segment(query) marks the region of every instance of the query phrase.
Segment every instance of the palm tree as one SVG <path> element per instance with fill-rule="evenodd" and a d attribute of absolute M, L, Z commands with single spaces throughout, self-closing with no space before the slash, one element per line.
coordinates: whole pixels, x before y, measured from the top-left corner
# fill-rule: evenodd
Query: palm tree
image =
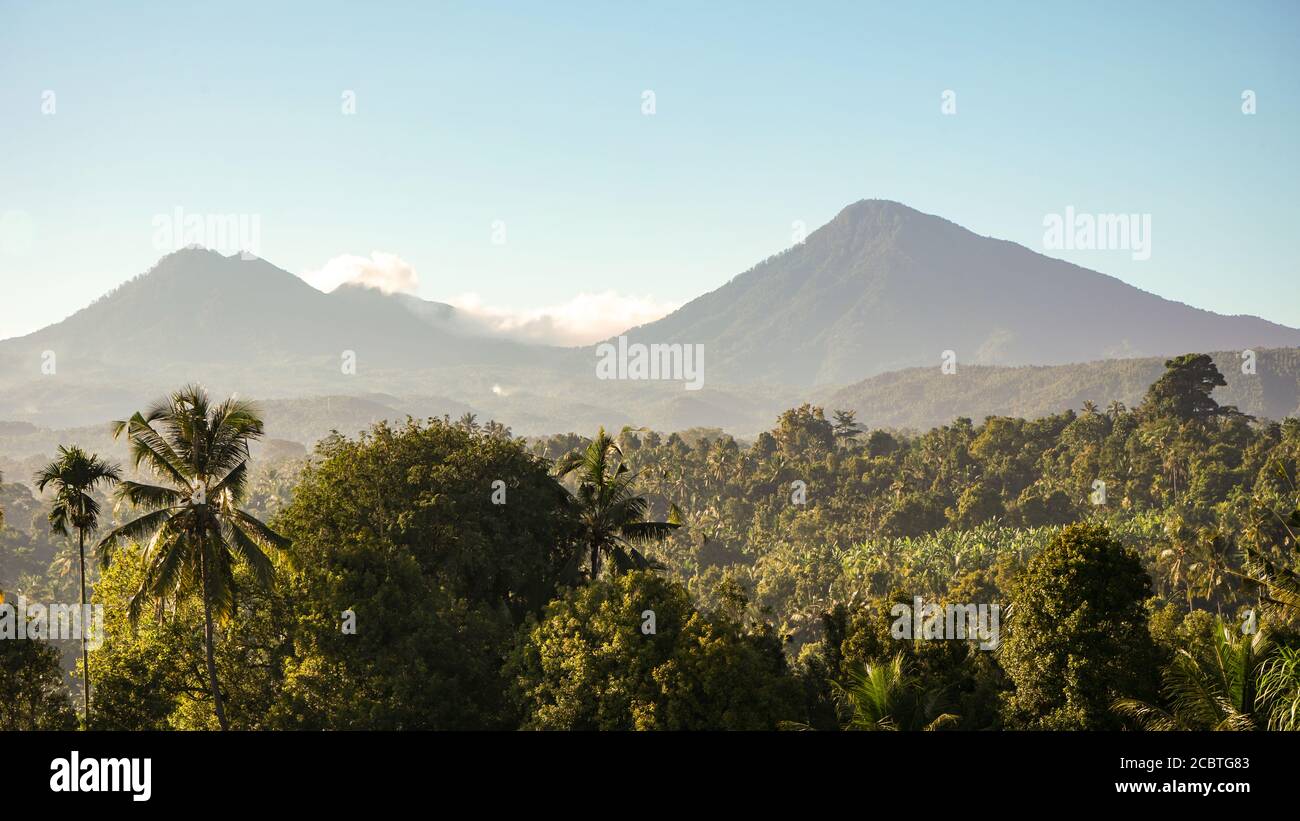
<path fill-rule="evenodd" d="M 477 420 L 477 415 L 471 412 L 466 412 L 457 421 L 456 426 L 468 432 L 476 432 L 480 426 Z"/>
<path fill-rule="evenodd" d="M 1180 649 L 1172 662 L 1164 671 L 1164 691 L 1170 705 L 1169 710 L 1135 699 L 1120 699 L 1114 705 L 1115 712 L 1135 719 L 1147 730 L 1253 730 L 1258 726 L 1261 702 L 1259 698 L 1260 675 L 1265 661 L 1273 651 L 1273 643 L 1266 630 L 1260 630 L 1248 635 L 1240 635 L 1231 627 L 1220 622 L 1211 651 L 1205 658 L 1199 658 L 1187 649 Z"/>
<path fill-rule="evenodd" d="M 644 556 L 635 545 L 661 541 L 681 525 L 681 514 L 675 505 L 670 505 L 668 522 L 647 521 L 649 504 L 646 498 L 635 494 L 634 486 L 635 476 L 624 461 L 622 450 L 602 427 L 597 436 L 584 450 L 569 453 L 556 465 L 556 476 L 562 478 L 574 472 L 577 479 L 577 491 L 572 495 L 581 541 L 589 550 L 590 578 L 597 579 L 604 556 L 612 558 L 615 573 L 625 570 L 655 568 L 656 564 Z"/>
<path fill-rule="evenodd" d="M 1170 483 L 1173 501 L 1177 502 L 1178 492 L 1178 480 L 1182 465 L 1186 463 L 1191 455 L 1189 446 L 1181 437 L 1178 425 L 1170 419 L 1161 419 L 1139 434 L 1140 440 L 1154 451 L 1160 459 L 1161 466 Z"/>
<path fill-rule="evenodd" d="M 718 439 L 711 447 L 706 459 L 707 477 L 712 480 L 714 487 L 721 491 L 726 487 L 727 480 L 732 472 L 732 466 L 738 452 L 733 440 Z"/>
<path fill-rule="evenodd" d="M 1189 611 L 1193 608 L 1193 585 L 1188 577 L 1190 573 L 1194 573 L 1197 566 L 1192 552 L 1184 541 L 1180 540 L 1175 543 L 1175 547 L 1166 548 L 1157 556 L 1156 583 L 1165 589 L 1161 592 L 1168 598 L 1175 594 L 1181 585 L 1184 590 Z"/>
<path fill-rule="evenodd" d="M 1245 541 L 1242 546 L 1246 557 L 1242 578 L 1258 592 L 1265 611 L 1284 624 L 1300 621 L 1300 572 L 1275 556 L 1269 554 L 1258 542 L 1267 538 L 1265 524 L 1269 517 L 1276 520 L 1281 527 L 1282 544 L 1277 547 L 1284 552 L 1289 552 L 1290 546 L 1300 541 L 1300 503 L 1288 514 L 1256 502 L 1268 514 L 1249 522 L 1247 532 L 1254 537 Z M 1290 477 L 1279 463 L 1276 468 L 1289 483 Z"/>
<path fill-rule="evenodd" d="M 97 529 L 100 505 L 91 494 L 96 488 L 117 483 L 121 479 L 119 466 L 106 462 L 74 445 L 70 447 L 59 446 L 59 459 L 47 465 L 34 476 L 36 488 L 43 493 L 51 485 L 56 493 L 47 519 L 53 532 L 67 538 L 69 526 L 77 530 L 78 536 L 80 579 L 80 605 L 83 684 L 83 722 L 89 727 L 90 687 L 86 633 L 90 621 L 86 616 L 85 537 Z"/>
<path fill-rule="evenodd" d="M 230 399 L 213 407 L 204 388 L 189 385 L 128 420 L 115 423 L 114 434 L 128 437 L 135 466 L 146 465 L 163 485 L 124 481 L 119 485 L 117 497 L 147 512 L 107 534 L 98 545 L 105 566 L 122 540 L 149 540 L 142 556 L 144 578 L 130 602 L 129 617 L 135 622 L 145 601 L 163 602 L 198 592 L 202 596 L 207 675 L 216 717 L 222 730 L 229 728 L 215 666 L 213 615 L 228 619 L 235 607 L 234 567 L 238 561 L 246 564 L 259 584 L 268 586 L 275 566 L 264 550 L 287 548 L 287 541 L 240 507 L 247 490 L 249 442 L 263 436 L 263 424 L 251 404 Z"/>
<path fill-rule="evenodd" d="M 912 730 L 936 730 L 956 723 L 958 717 L 947 712 L 930 719 L 925 708 L 929 699 L 921 698 L 916 681 L 905 669 L 903 653 L 899 652 L 884 664 L 855 664 L 848 669 L 848 682 L 830 681 L 836 698 L 847 717 L 842 728 L 848 730 L 883 731 Z"/>
<path fill-rule="evenodd" d="M 1082 405 L 1082 410 L 1085 415 L 1091 416 L 1097 414 L 1098 410 L 1096 403 L 1091 400 L 1085 400 Z"/>
<path fill-rule="evenodd" d="M 1116 421 L 1126 413 L 1127 409 L 1125 405 L 1118 400 L 1112 400 L 1107 407 L 1107 415 L 1112 422 Z"/>
<path fill-rule="evenodd" d="M 1280 647 L 1271 659 L 1264 664 L 1259 676 L 1258 699 L 1267 705 L 1268 729 L 1278 731 L 1300 731 L 1300 648 Z"/>
<path fill-rule="evenodd" d="M 1251 522 L 1247 531 L 1255 536 L 1243 544 L 1246 560 L 1241 576 L 1249 585 L 1257 590 L 1264 614 L 1288 628 L 1300 620 L 1300 573 L 1281 560 L 1262 549 L 1259 542 L 1267 539 L 1264 523 L 1271 517 L 1280 525 L 1283 542 L 1278 548 L 1287 553 L 1300 534 L 1300 505 L 1296 505 L 1288 515 L 1256 500 L 1258 505 L 1268 514 Z M 1260 671 L 1258 697 L 1266 706 L 1269 730 L 1300 731 L 1300 648 L 1281 645 Z M 1296 487 L 1280 461 L 1274 467 L 1296 495 Z"/>

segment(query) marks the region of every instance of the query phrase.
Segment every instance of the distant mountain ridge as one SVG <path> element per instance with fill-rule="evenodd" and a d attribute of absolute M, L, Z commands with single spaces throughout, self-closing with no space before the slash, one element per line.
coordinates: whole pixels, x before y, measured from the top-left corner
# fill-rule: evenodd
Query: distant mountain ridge
<path fill-rule="evenodd" d="M 524 393 L 468 404 L 444 397 L 373 394 L 286 399 L 256 399 L 265 416 L 268 437 L 310 446 L 334 428 L 350 436 L 374 422 L 385 419 L 398 425 L 408 415 L 419 418 L 475 412 L 481 423 L 492 417 L 510 424 L 516 434 L 589 433 L 599 425 L 616 430 L 623 425 L 648 426 L 663 432 L 719 427 L 746 438 L 772 427 L 780 411 L 808 400 L 832 410 L 844 408 L 856 410 L 858 421 L 867 427 L 926 430 L 964 416 L 979 422 L 987 416 L 1039 417 L 1072 409 L 1078 412 L 1089 399 L 1103 411 L 1113 399 L 1134 408 L 1152 382 L 1164 371 L 1164 357 L 1042 366 L 1009 367 L 959 366 L 956 374 L 944 375 L 938 367 L 908 369 L 880 375 L 847 387 L 800 393 L 668 393 L 630 408 L 612 400 L 603 406 Z M 1255 374 L 1242 374 L 1239 351 L 1212 353 L 1228 384 L 1214 392 L 1215 399 L 1264 420 L 1300 415 L 1300 348 L 1257 350 Z M 26 422 L 0 421 L 0 471 L 9 477 L 25 477 L 51 458 L 58 443 L 74 442 L 125 459 L 124 444 L 112 440 L 102 413 L 95 424 L 39 426 Z M 134 409 L 140 404 L 133 397 L 123 407 Z"/>
<path fill-rule="evenodd" d="M 943 374 L 938 366 L 903 370 L 880 375 L 846 387 L 822 393 L 816 398 L 828 408 L 856 409 L 859 422 L 871 427 L 893 427 L 926 430 L 964 416 L 979 421 L 990 415 L 1037 418 L 1071 409 L 1077 411 L 1089 400 L 1103 410 L 1114 399 L 1135 408 L 1149 387 L 1164 371 L 1165 357 L 1148 358 L 1098 361 L 1054 366 L 999 367 L 959 365 L 955 374 Z M 1228 385 L 1216 389 L 1212 395 L 1219 404 L 1237 406 L 1240 411 L 1262 419 L 1278 420 L 1300 414 L 1300 348 L 1255 350 L 1255 373 L 1242 373 L 1243 360 L 1238 350 L 1211 354 Z"/>

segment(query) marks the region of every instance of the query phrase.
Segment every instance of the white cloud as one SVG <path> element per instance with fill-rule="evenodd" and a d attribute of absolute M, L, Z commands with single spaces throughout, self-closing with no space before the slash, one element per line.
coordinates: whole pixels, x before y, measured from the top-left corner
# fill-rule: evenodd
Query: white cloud
<path fill-rule="evenodd" d="M 660 301 L 650 297 L 621 295 L 613 290 L 600 293 L 582 293 L 564 302 L 540 308 L 518 309 L 489 305 L 478 294 L 468 293 L 444 301 L 458 309 L 451 323 L 453 330 L 466 334 L 497 336 L 535 343 L 565 346 L 587 345 L 614 336 L 628 329 L 660 318 L 678 307 L 679 303 Z M 301 274 L 303 280 L 327 293 L 346 283 L 362 284 L 389 293 L 417 294 L 420 278 L 412 266 L 396 254 L 374 250 L 370 256 L 345 255 L 332 258 L 319 269 Z"/>
<path fill-rule="evenodd" d="M 625 296 L 612 290 L 599 293 L 582 293 L 565 302 L 547 307 L 519 310 L 488 305 L 476 294 L 466 294 L 446 300 L 457 309 L 464 318 L 471 320 L 493 334 L 530 342 L 568 346 L 586 345 L 614 336 L 628 329 L 660 318 L 678 307 L 678 303 L 660 301 L 651 297 Z"/>
<path fill-rule="evenodd" d="M 420 280 L 414 268 L 399 256 L 387 252 L 373 251 L 369 258 L 355 255 L 343 255 L 329 260 L 322 268 L 302 274 L 302 278 L 317 289 L 328 292 L 346 283 L 359 284 L 378 289 L 388 294 L 397 293 L 416 294 Z"/>

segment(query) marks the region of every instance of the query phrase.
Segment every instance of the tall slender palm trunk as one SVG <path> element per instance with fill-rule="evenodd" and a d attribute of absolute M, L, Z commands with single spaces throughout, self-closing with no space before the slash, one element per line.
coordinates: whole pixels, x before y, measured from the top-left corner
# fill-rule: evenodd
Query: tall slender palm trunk
<path fill-rule="evenodd" d="M 228 723 L 225 715 L 223 699 L 220 693 L 214 656 L 214 631 L 211 610 L 211 603 L 209 591 L 209 571 L 204 544 L 200 544 L 200 559 L 203 593 L 203 599 L 205 626 L 205 642 L 206 662 L 210 689 L 214 702 L 214 709 L 220 727 L 223 731 L 228 729 Z"/>
<path fill-rule="evenodd" d="M 87 648 L 87 632 L 93 620 L 88 618 L 86 593 L 86 578 L 84 547 L 85 535 L 85 528 L 78 528 L 79 538 L 80 586 L 80 619 L 83 683 L 83 724 L 89 729 L 90 689 L 90 677 Z"/>

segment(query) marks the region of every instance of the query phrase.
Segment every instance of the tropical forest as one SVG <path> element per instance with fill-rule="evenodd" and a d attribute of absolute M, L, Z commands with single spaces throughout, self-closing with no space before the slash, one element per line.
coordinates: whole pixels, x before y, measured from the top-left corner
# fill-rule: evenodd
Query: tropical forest
<path fill-rule="evenodd" d="M 102 617 L 88 635 L 0 643 L 0 729 L 221 730 L 303 729 L 927 731 L 1000 730 L 1300 730 L 1300 418 L 1257 419 L 1215 399 L 1226 380 L 1211 356 L 1189 354 L 1170 359 L 1135 407 L 1089 402 L 1038 418 L 959 418 L 924 432 L 873 426 L 850 410 L 801 404 L 748 441 L 714 428 L 593 430 L 527 438 L 477 416 L 393 420 L 323 437 L 307 455 L 268 448 L 259 404 L 185 385 L 110 426 L 114 452 L 96 454 L 69 440 L 32 476 L 8 475 L 0 486 L 0 632 L 16 630 L 18 602 L 78 602 Z"/>

